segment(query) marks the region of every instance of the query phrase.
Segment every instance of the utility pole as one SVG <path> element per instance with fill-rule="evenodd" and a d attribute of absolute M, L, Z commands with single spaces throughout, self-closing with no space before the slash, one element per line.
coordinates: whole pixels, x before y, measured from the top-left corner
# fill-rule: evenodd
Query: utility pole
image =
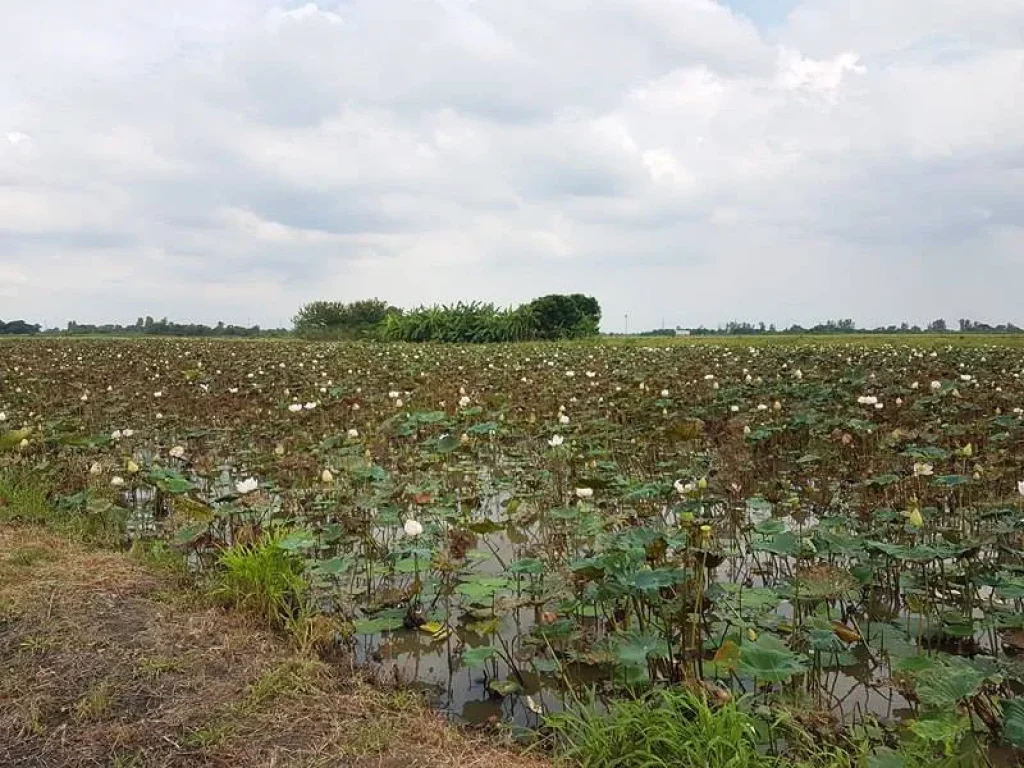
<path fill-rule="evenodd" d="M 628 314 L 627 312 L 624 316 L 625 320 L 625 335 L 628 335 L 629 331 L 628 320 Z"/>

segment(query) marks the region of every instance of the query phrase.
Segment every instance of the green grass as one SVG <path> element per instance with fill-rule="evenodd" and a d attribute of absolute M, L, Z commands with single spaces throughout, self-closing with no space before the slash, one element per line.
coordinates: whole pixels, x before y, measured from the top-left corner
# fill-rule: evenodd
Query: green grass
<path fill-rule="evenodd" d="M 275 627 L 288 629 L 301 622 L 307 613 L 305 597 L 308 586 L 302 576 L 303 566 L 301 559 L 279 545 L 280 536 L 267 536 L 252 545 L 237 545 L 224 552 L 220 559 L 222 570 L 213 589 L 214 595 L 235 607 L 250 612 Z"/>
<path fill-rule="evenodd" d="M 547 719 L 547 726 L 553 731 L 558 755 L 569 764 L 589 768 L 780 768 L 800 765 L 804 768 L 851 768 L 857 764 L 854 757 L 839 750 L 818 749 L 809 756 L 777 756 L 767 753 L 759 737 L 764 733 L 764 726 L 731 702 L 713 708 L 701 695 L 685 689 L 662 689 L 642 699 L 615 701 L 605 714 L 591 709 L 556 714 Z"/>
<path fill-rule="evenodd" d="M 51 500 L 50 485 L 43 474 L 16 467 L 0 471 L 0 522 L 37 525 L 58 533 L 96 545 L 116 547 L 123 545 L 126 511 L 101 496 L 80 494 L 62 499 Z"/>
<path fill-rule="evenodd" d="M 7 558 L 8 563 L 15 566 L 24 567 L 28 567 L 38 563 L 53 560 L 55 557 L 54 553 L 49 550 L 38 547 L 21 547 L 11 551 Z"/>
<path fill-rule="evenodd" d="M 22 522 L 31 524 L 46 525 L 53 523 L 58 516 L 54 509 L 50 506 L 45 485 L 27 473 L 10 471 L 0 474 L 0 522 Z"/>

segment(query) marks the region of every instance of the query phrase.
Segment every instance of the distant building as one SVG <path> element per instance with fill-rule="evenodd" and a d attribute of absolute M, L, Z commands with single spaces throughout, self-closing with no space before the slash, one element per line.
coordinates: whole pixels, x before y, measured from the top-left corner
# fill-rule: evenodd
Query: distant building
<path fill-rule="evenodd" d="M 687 329 L 675 328 L 675 336 L 689 336 L 691 332 Z"/>

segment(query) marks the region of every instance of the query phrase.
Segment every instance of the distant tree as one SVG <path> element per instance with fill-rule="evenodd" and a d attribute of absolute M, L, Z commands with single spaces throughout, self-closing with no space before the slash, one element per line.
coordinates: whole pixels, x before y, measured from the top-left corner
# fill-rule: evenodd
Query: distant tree
<path fill-rule="evenodd" d="M 375 298 L 348 303 L 323 301 L 314 301 L 303 306 L 293 320 L 294 329 L 299 335 L 310 337 L 356 338 L 370 334 L 390 314 L 398 314 L 400 310 L 379 299 Z"/>
<path fill-rule="evenodd" d="M 570 295 L 552 294 L 535 299 L 528 304 L 535 327 L 536 337 L 543 339 L 554 339 L 583 337 L 597 334 L 601 316 L 600 306 L 595 298 L 577 294 Z"/>
<path fill-rule="evenodd" d="M 948 331 L 946 322 L 943 318 L 939 318 L 932 321 L 928 324 L 927 329 L 930 332 L 934 332 L 939 333 Z"/>
<path fill-rule="evenodd" d="M 23 320 L 18 319 L 7 322 L 0 321 L 0 334 L 5 335 L 26 335 L 39 333 L 42 327 L 37 324 L 30 324 Z"/>

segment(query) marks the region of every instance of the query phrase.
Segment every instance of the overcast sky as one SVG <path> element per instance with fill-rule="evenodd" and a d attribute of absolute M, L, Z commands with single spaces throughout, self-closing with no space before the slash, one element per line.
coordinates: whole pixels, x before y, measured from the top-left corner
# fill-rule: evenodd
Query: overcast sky
<path fill-rule="evenodd" d="M 1024 3 L 1020 0 L 362 0 L 323 0 L 309 4 L 260 0 L 0 0 L 0 318 L 62 324 L 68 320 L 133 322 L 137 316 L 282 325 L 308 299 L 380 296 L 402 306 L 467 299 L 513 304 L 549 292 L 586 292 L 605 307 L 605 330 L 671 325 L 716 325 L 732 319 L 809 323 L 846 315 L 868 324 L 964 317 L 1024 323 Z"/>

